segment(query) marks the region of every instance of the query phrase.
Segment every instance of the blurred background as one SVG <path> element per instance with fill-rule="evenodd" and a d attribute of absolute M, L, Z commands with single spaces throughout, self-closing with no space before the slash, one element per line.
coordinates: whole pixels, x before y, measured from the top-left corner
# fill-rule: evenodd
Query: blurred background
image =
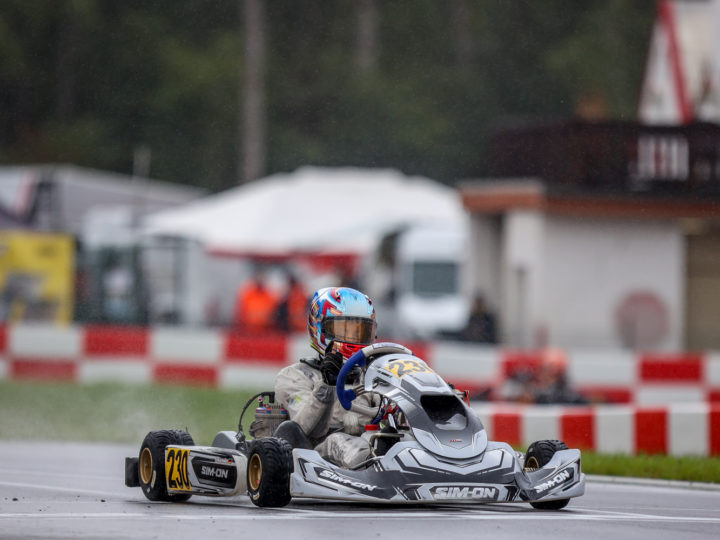
<path fill-rule="evenodd" d="M 633 358 L 646 351 L 691 356 L 692 400 L 720 394 L 720 366 L 711 352 L 720 348 L 720 2 L 713 0 L 508 2 L 497 0 L 234 0 L 197 1 L 5 0 L 0 7 L 0 313 L 7 326 L 5 376 L 22 376 L 22 346 L 12 328 L 45 326 L 48 332 L 108 325 L 115 331 L 175 327 L 243 336 L 302 336 L 308 295 L 323 285 L 351 285 L 366 291 L 376 302 L 380 338 L 417 343 L 481 344 L 483 349 L 454 349 L 446 370 L 496 386 L 517 374 L 517 385 L 547 364 L 570 374 L 615 385 L 602 358 Z M 481 369 L 482 359 L 502 349 L 527 352 L 503 360 L 503 368 Z M 615 370 L 626 387 L 638 383 L 627 364 Z M 534 400 L 523 390 L 507 389 L 507 399 Z M 261 360 L 267 356 L 254 350 L 244 356 Z"/>

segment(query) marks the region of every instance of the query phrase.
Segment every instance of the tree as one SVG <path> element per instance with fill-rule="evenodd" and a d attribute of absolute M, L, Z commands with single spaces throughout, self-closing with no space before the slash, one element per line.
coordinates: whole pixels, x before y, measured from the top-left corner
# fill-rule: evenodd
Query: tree
<path fill-rule="evenodd" d="M 364 73 L 372 70 L 377 66 L 378 50 L 379 45 L 378 40 L 378 9 L 377 0 L 357 0 L 357 17 L 358 21 L 357 30 L 357 40 L 356 61 L 359 71 Z"/>
<path fill-rule="evenodd" d="M 266 137 L 264 104 L 265 100 L 264 80 L 265 64 L 265 21 L 263 0 L 243 0 L 244 12 L 245 51 L 244 90 L 242 97 L 242 108 L 243 114 L 241 131 L 243 147 L 241 159 L 241 170 L 240 181 L 245 182 L 256 179 L 261 177 L 265 169 L 265 151 Z"/>
<path fill-rule="evenodd" d="M 633 118 L 656 6 L 650 2 L 547 0 L 543 2 L 400 0 L 272 0 L 124 1 L 90 0 L 5 0 L 0 5 L 0 162 L 67 162 L 130 173 L 135 149 L 146 146 L 152 153 L 151 176 L 199 185 L 214 191 L 233 187 L 239 180 L 310 165 L 389 167 L 446 181 L 482 176 L 487 172 L 486 139 L 503 125 L 572 117 L 582 96 L 603 96 L 609 118 Z"/>

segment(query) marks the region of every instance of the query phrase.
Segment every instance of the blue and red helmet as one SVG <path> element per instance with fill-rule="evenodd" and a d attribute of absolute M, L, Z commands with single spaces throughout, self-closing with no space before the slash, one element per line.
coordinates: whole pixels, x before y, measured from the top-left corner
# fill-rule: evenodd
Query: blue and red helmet
<path fill-rule="evenodd" d="M 346 358 L 365 346 L 374 342 L 376 333 L 375 310 L 369 297 L 363 293 L 354 289 L 346 287 L 330 287 L 317 290 L 311 301 L 308 320 L 308 329 L 311 346 L 322 355 L 328 352 L 328 347 L 333 341 L 333 350 L 338 351 Z"/>

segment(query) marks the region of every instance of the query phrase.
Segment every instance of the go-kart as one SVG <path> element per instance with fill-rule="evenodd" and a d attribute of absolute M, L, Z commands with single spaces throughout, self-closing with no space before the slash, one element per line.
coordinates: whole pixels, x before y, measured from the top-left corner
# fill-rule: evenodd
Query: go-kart
<path fill-rule="evenodd" d="M 242 428 L 242 417 L 253 399 L 242 410 L 238 431 L 220 431 L 210 447 L 196 446 L 188 433 L 174 430 L 154 431 L 147 435 L 141 446 L 139 457 L 126 458 L 125 484 L 130 487 L 140 487 L 149 500 L 183 501 L 194 495 L 227 497 L 247 493 L 254 504 L 263 507 L 285 507 L 294 497 L 377 503 L 528 503 L 537 509 L 562 509 L 573 498 L 584 494 L 585 478 L 580 466 L 581 452 L 555 440 L 538 441 L 530 445 L 526 453 L 517 452 L 506 443 L 489 441 L 482 423 L 460 394 L 406 347 L 392 343 L 379 343 L 368 346 L 351 356 L 340 371 L 336 387 L 338 398 L 344 409 L 359 409 L 353 402 L 361 392 L 374 392 L 382 398 L 379 409 L 370 411 L 376 416 L 363 435 L 372 447 L 369 459 L 349 470 L 322 458 L 316 450 L 294 447 L 286 439 L 273 436 L 246 437 Z M 283 411 L 273 400 L 273 393 L 260 393 L 255 422 L 270 411 L 281 421 Z M 354 377 L 357 383 L 349 388 L 346 383 Z"/>

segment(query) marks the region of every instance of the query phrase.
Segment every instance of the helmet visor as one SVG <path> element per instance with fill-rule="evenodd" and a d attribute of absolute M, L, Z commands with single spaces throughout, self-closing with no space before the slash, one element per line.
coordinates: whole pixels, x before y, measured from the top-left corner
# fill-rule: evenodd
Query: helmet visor
<path fill-rule="evenodd" d="M 374 341 L 375 327 L 375 321 L 371 319 L 356 317 L 332 317 L 326 319 L 323 323 L 323 332 L 331 339 L 338 342 L 349 343 L 364 345 L 370 344 Z"/>

